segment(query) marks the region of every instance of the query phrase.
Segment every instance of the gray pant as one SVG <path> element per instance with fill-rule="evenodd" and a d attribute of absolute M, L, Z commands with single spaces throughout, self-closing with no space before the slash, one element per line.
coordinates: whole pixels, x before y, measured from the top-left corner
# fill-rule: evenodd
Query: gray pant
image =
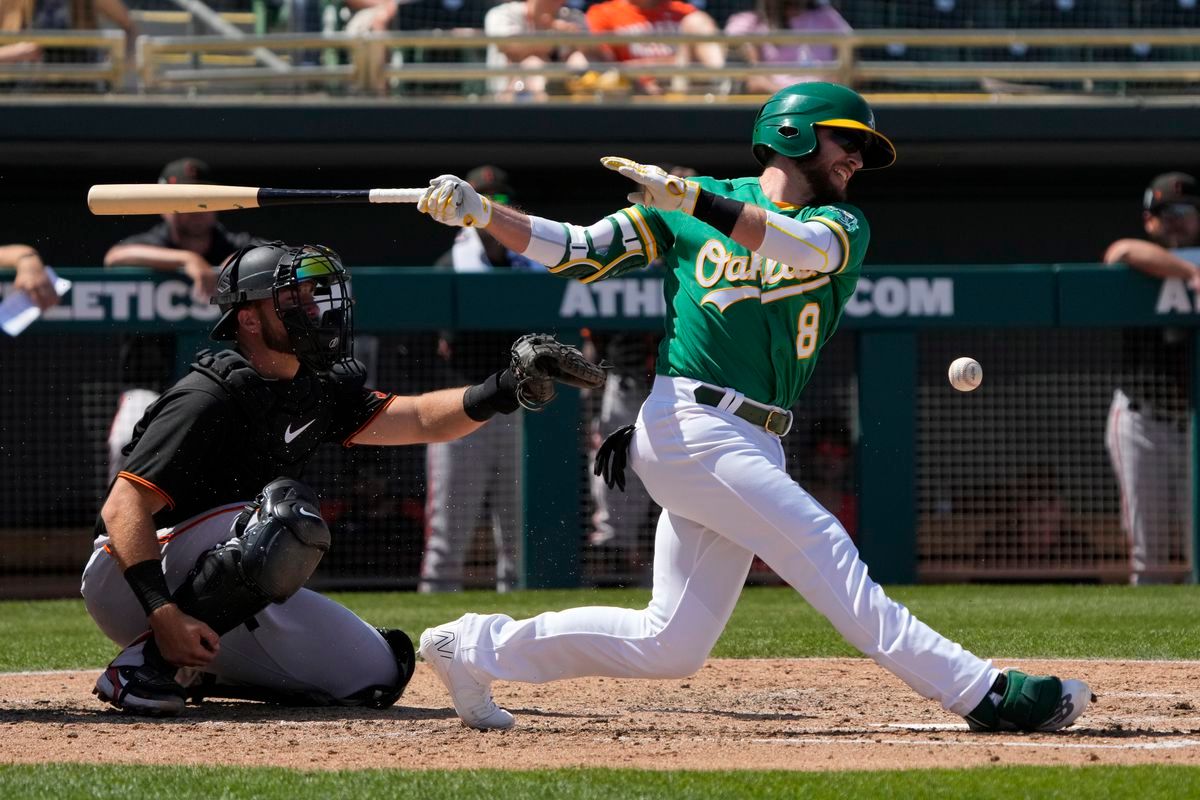
<path fill-rule="evenodd" d="M 515 587 L 517 578 L 517 549 L 522 523 L 521 485 L 523 440 L 522 413 L 498 415 L 470 435 L 454 441 L 430 444 L 427 448 L 426 540 L 419 587 L 421 592 L 455 591 L 463 589 L 467 554 L 485 507 L 489 510 L 487 522 L 492 534 L 496 553 L 495 578 L 497 591 L 505 591 Z"/>
<path fill-rule="evenodd" d="M 610 489 L 601 477 L 591 475 L 590 489 L 595 508 L 592 518 L 593 531 L 589 543 L 599 546 L 610 546 L 630 552 L 637 551 L 641 534 L 645 529 L 648 539 L 653 529 L 653 517 L 656 507 L 639 479 L 631 470 L 627 468 L 625 490 Z M 640 408 L 650 389 L 643 380 L 614 373 L 606 383 L 599 413 L 599 433 L 603 438 L 617 428 L 635 422 Z"/>
<path fill-rule="evenodd" d="M 1156 418 L 1150 409 L 1131 406 L 1131 399 L 1118 389 L 1111 404 L 1106 430 L 1106 443 L 1121 496 L 1121 521 L 1130 545 L 1132 584 L 1176 583 L 1189 579 L 1191 560 L 1191 490 L 1188 427 L 1180 422 Z"/>
<path fill-rule="evenodd" d="M 344 699 L 369 686 L 396 684 L 399 672 L 391 648 L 375 628 L 338 603 L 311 590 L 302 589 L 282 604 L 271 604 L 254 616 L 256 628 L 241 625 L 221 637 L 219 654 L 205 670 L 226 682 L 263 688 L 282 693 L 321 693 Z M 87 610 L 103 633 L 123 648 L 149 629 L 145 614 L 126 581 L 119 563 L 106 551 L 107 537 L 100 537 L 84 571 L 81 590 Z M 236 504 L 214 509 L 159 533 L 165 574 L 170 591 L 176 591 L 203 552 L 231 537 L 230 527 L 244 505 Z"/>

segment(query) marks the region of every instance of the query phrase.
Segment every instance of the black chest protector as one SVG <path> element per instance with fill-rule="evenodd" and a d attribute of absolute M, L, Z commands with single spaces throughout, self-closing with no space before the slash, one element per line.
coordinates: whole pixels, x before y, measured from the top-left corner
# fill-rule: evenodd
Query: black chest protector
<path fill-rule="evenodd" d="M 197 353 L 197 361 L 191 365 L 191 369 L 213 380 L 230 396 L 253 423 L 262 423 L 268 419 L 277 403 L 276 397 L 266 382 L 240 353 L 230 350 L 216 351 L 204 350 Z"/>
<path fill-rule="evenodd" d="M 305 461 L 322 441 L 332 421 L 338 385 L 304 369 L 290 382 L 272 382 L 262 377 L 241 354 L 231 350 L 216 352 L 206 350 L 199 353 L 196 362 L 191 365 L 192 370 L 212 380 L 232 399 L 247 420 L 250 437 L 259 451 L 283 462 Z"/>

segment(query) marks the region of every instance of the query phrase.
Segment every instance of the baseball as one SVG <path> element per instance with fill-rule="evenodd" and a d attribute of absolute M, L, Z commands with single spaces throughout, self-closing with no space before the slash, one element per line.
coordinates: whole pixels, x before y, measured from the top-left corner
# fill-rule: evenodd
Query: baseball
<path fill-rule="evenodd" d="M 982 383 L 982 367 L 975 359 L 968 357 L 959 357 L 950 364 L 948 374 L 950 384 L 956 389 L 962 392 L 974 391 Z"/>

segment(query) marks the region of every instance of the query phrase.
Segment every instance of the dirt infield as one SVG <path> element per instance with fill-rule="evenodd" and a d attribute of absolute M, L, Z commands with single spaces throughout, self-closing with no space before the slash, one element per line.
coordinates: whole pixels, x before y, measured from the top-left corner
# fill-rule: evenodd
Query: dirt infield
<path fill-rule="evenodd" d="M 496 699 L 518 715 L 518 727 L 508 732 L 477 733 L 461 727 L 439 682 L 422 663 L 400 707 L 381 712 L 352 709 L 277 709 L 254 703 L 210 701 L 187 709 L 183 717 L 162 721 L 140 720 L 107 710 L 89 693 L 97 672 L 0 673 L 0 763 L 60 762 L 278 766 L 309 769 L 408 768 L 524 768 L 594 766 L 664 769 L 788 769 L 821 770 L 972 766 L 992 764 L 1200 764 L 1200 689 L 1197 662 L 1003 662 L 1034 671 L 1076 675 L 1089 681 L 1100 698 L 1075 727 L 1058 735 L 969 734 L 961 720 L 920 698 L 875 664 L 861 659 L 799 660 L 712 660 L 692 679 L 659 681 L 588 679 L 542 685 L 496 684 Z"/>

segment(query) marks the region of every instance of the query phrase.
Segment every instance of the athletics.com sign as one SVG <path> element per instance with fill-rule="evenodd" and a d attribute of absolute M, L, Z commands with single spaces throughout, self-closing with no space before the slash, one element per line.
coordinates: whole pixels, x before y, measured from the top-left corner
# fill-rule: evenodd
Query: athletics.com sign
<path fill-rule="evenodd" d="M 951 317 L 955 311 L 955 287 L 953 278 L 899 277 L 863 278 L 859 279 L 854 295 L 846 304 L 846 314 L 855 317 Z M 662 317 L 666 311 L 662 290 L 662 278 L 625 278 L 586 284 L 573 281 L 566 284 L 558 314 L 563 318 L 620 318 Z"/>

